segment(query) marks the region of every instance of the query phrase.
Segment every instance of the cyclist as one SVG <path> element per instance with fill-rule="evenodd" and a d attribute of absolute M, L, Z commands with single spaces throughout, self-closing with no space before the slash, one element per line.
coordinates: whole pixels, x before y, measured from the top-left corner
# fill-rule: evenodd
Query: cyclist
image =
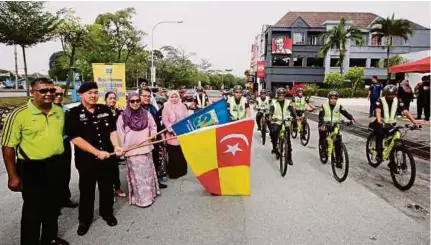
<path fill-rule="evenodd" d="M 290 100 L 286 100 L 286 90 L 283 88 L 278 88 L 276 92 L 278 99 L 273 101 L 272 105 L 270 107 L 270 118 L 273 120 L 271 124 L 271 139 L 273 148 L 271 153 L 276 154 L 276 158 L 279 159 L 281 153 L 277 151 L 278 138 L 281 128 L 282 120 L 290 119 L 292 116 L 297 119 L 299 119 L 293 107 L 290 103 Z M 286 133 L 289 134 L 289 130 L 286 130 Z M 287 150 L 292 151 L 292 148 Z M 291 161 L 289 164 L 292 165 Z"/>
<path fill-rule="evenodd" d="M 376 161 L 381 162 L 383 158 L 382 156 L 383 148 L 383 140 L 386 135 L 391 128 L 384 124 L 392 124 L 396 123 L 396 115 L 398 110 L 404 113 L 404 114 L 415 126 L 419 125 L 410 112 L 404 106 L 403 101 L 398 101 L 397 94 L 397 87 L 394 85 L 386 85 L 383 90 L 384 96 L 376 101 L 376 119 L 370 123 L 369 127 L 373 129 L 376 142 L 376 150 L 377 152 Z M 395 167 L 394 161 L 390 161 L 388 166 L 391 168 Z"/>
<path fill-rule="evenodd" d="M 266 119 L 268 119 L 268 115 L 269 109 L 271 102 L 270 98 L 267 97 L 266 92 L 263 88 L 260 92 L 260 96 L 256 99 L 256 102 L 254 106 L 254 109 L 258 109 L 259 110 L 256 115 L 256 120 L 258 127 L 258 131 L 262 130 L 261 129 L 261 124 L 260 126 L 262 116 L 265 114 Z"/>
<path fill-rule="evenodd" d="M 249 104 L 246 99 L 243 95 L 243 90 L 241 85 L 236 85 L 233 89 L 234 95 L 229 98 L 228 102 L 228 106 L 230 114 L 230 116 L 232 121 L 236 121 L 250 117 L 251 117 L 251 113 Z"/>
<path fill-rule="evenodd" d="M 354 117 L 344 109 L 338 101 L 339 95 L 337 91 L 332 91 L 328 93 L 328 103 L 323 104 L 320 111 L 319 116 L 319 141 L 322 146 L 327 146 L 326 138 L 329 132 L 327 125 L 330 124 L 331 126 L 336 123 L 340 123 L 341 119 L 341 115 L 342 115 L 352 122 L 356 122 L 355 121 Z M 340 157 L 342 156 L 341 149 L 341 144 L 340 146 L 341 141 L 336 141 L 335 148 L 335 154 L 336 158 L 335 160 L 337 168 L 342 168 L 341 162 L 344 160 Z M 331 130 L 335 130 L 335 127 L 331 127 Z"/>
<path fill-rule="evenodd" d="M 303 88 L 298 88 L 296 91 L 296 96 L 294 97 L 292 102 L 293 102 L 297 114 L 300 118 L 305 113 L 307 104 L 313 111 L 315 109 L 314 105 L 310 102 L 308 98 L 305 98 L 303 92 Z M 293 121 L 293 129 L 296 130 L 297 125 L 297 121 Z"/>
<path fill-rule="evenodd" d="M 196 108 L 195 110 L 196 112 L 206 107 L 211 104 L 211 103 L 208 98 L 208 97 L 204 91 L 205 90 L 201 87 L 198 87 L 196 96 L 193 101 L 194 107 Z"/>

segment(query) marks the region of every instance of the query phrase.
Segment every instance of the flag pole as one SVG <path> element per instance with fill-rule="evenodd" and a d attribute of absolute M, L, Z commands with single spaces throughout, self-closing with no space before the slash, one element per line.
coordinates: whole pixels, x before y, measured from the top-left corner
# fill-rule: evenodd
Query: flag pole
<path fill-rule="evenodd" d="M 178 137 L 172 137 L 170 138 L 164 139 L 156 141 L 145 143 L 144 142 L 139 144 L 137 144 L 128 148 L 125 150 L 123 151 L 126 152 L 127 152 L 138 148 L 147 146 L 155 144 L 164 142 L 172 139 L 176 139 Z M 111 156 L 115 155 L 115 153 L 110 153 L 110 157 Z"/>

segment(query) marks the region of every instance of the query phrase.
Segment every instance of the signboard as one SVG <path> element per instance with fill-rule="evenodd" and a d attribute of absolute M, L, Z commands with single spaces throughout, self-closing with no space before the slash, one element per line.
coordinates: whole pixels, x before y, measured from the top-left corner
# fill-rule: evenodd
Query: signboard
<path fill-rule="evenodd" d="M 272 41 L 272 53 L 275 54 L 291 54 L 292 52 L 292 39 L 289 38 L 285 36 L 278 36 L 280 37 L 273 38 Z"/>
<path fill-rule="evenodd" d="M 263 61 L 258 61 L 257 64 L 257 78 L 264 78 L 265 76 L 265 62 Z"/>
<path fill-rule="evenodd" d="M 117 106 L 121 108 L 125 108 L 126 104 L 126 96 L 125 98 L 126 93 L 125 74 L 125 63 L 104 64 L 98 63 L 93 63 L 92 66 L 93 68 L 94 80 L 97 84 L 99 89 L 99 99 L 98 103 L 104 103 L 104 99 L 106 92 L 112 91 L 116 93 L 118 99 Z"/>

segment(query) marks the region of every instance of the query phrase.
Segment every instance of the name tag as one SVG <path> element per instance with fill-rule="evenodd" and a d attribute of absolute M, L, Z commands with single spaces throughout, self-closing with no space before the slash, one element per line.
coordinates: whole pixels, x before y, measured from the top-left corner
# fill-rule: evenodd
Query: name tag
<path fill-rule="evenodd" d="M 423 89 L 425 90 L 429 90 L 429 87 L 428 86 L 424 86 Z"/>
<path fill-rule="evenodd" d="M 110 116 L 109 115 L 108 113 L 105 113 L 97 115 L 97 117 L 98 119 L 106 117 Z"/>
<path fill-rule="evenodd" d="M 80 121 L 86 121 L 89 119 L 87 118 L 86 118 L 85 114 L 80 114 Z"/>

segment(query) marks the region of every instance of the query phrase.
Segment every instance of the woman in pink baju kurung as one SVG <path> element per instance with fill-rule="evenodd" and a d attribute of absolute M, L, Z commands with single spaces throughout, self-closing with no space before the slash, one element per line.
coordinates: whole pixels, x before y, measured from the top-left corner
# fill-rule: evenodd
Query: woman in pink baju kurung
<path fill-rule="evenodd" d="M 153 145 L 142 147 L 126 152 L 125 157 L 128 171 L 127 176 L 129 195 L 129 204 L 138 206 L 139 207 L 148 207 L 152 205 L 159 191 L 158 183 L 155 168 L 153 162 L 152 155 Z M 125 149 L 141 142 L 157 133 L 157 127 L 152 115 L 140 107 L 140 96 L 136 93 L 129 93 L 126 109 L 118 119 L 117 124 L 117 132 L 119 136 L 119 145 Z"/>

